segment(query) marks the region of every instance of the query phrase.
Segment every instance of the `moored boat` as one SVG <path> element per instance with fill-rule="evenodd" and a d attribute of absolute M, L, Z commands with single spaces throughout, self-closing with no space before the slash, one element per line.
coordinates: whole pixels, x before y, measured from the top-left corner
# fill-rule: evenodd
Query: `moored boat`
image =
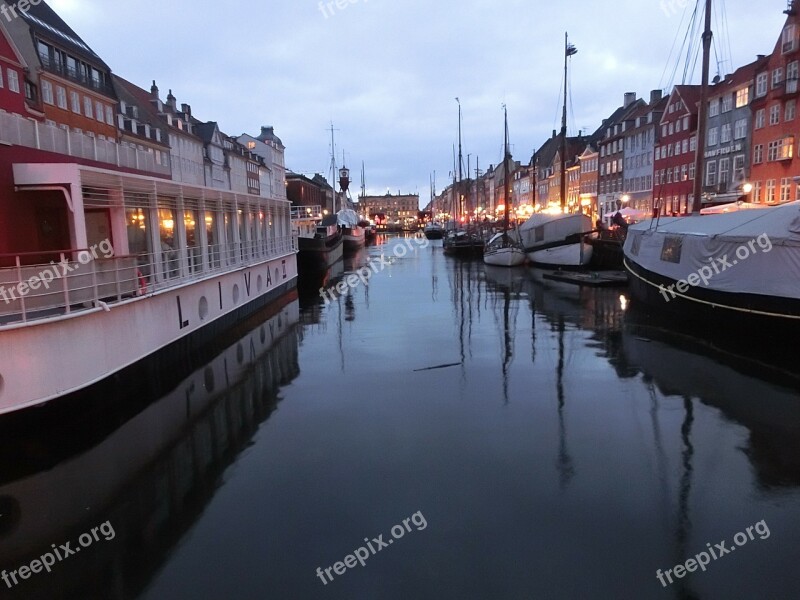
<path fill-rule="evenodd" d="M 342 233 L 337 223 L 337 215 L 328 215 L 316 226 L 313 236 L 306 236 L 298 238 L 298 264 L 301 272 L 310 271 L 324 271 L 332 265 L 343 258 L 343 240 Z"/>
<path fill-rule="evenodd" d="M 527 257 L 534 266 L 557 268 L 578 268 L 587 266 L 592 256 L 592 246 L 586 242 L 585 237 L 592 229 L 591 217 L 583 214 L 554 214 L 538 213 L 531 216 L 519 229 Z"/>
<path fill-rule="evenodd" d="M 443 239 L 445 233 L 442 225 L 437 222 L 430 222 L 424 227 L 423 233 L 428 240 L 439 240 Z"/>

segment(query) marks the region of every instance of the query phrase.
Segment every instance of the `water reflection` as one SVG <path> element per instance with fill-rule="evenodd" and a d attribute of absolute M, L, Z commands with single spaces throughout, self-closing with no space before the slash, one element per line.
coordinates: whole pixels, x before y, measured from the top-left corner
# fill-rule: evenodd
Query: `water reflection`
<path fill-rule="evenodd" d="M 15 570 L 50 550 L 51 546 L 73 540 L 108 520 L 117 534 L 113 541 L 102 541 L 56 565 L 51 572 L 34 575 L 9 593 L 21 598 L 134 598 L 142 591 L 219 488 L 223 472 L 250 443 L 254 433 L 276 408 L 279 389 L 298 376 L 298 301 L 291 296 L 248 320 L 218 340 L 213 359 L 193 370 L 184 368 L 175 387 L 152 390 L 163 397 L 141 408 L 141 398 L 128 396 L 126 381 L 120 380 L 113 395 L 105 397 L 110 416 L 99 411 L 70 423 L 59 422 L 57 405 L 33 415 L 29 413 L 0 422 L 4 433 L 13 432 L 15 451 L 10 456 L 4 453 L 0 468 L 5 475 L 0 492 L 0 569 Z M 65 428 L 73 439 L 91 438 L 94 443 L 77 451 L 50 443 L 51 434 Z M 135 403 L 125 421 L 113 423 L 113 416 L 123 414 L 125 403 Z M 70 409 L 81 410 L 81 404 L 71 403 Z M 19 465 L 27 465 L 26 472 L 19 472 Z"/>

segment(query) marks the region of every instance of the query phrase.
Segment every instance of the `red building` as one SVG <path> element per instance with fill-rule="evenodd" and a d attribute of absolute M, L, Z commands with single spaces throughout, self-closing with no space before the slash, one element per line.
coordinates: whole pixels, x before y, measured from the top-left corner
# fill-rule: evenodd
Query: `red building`
<path fill-rule="evenodd" d="M 35 109 L 36 104 L 35 100 L 36 94 L 32 93 L 32 100 L 33 106 L 29 106 L 25 94 L 33 91 L 26 84 L 24 60 L 3 26 L 0 23 L 0 109 L 28 117 L 32 117 L 42 120 L 43 114 Z"/>
<path fill-rule="evenodd" d="M 679 85 L 672 90 L 660 122 L 661 132 L 659 143 L 655 146 L 654 165 L 654 205 L 664 214 L 685 214 L 692 211 L 696 148 L 697 140 L 698 112 L 701 86 Z"/>
<path fill-rule="evenodd" d="M 800 199 L 800 188 L 794 180 L 800 173 L 800 160 L 797 156 L 799 127 L 797 112 L 800 72 L 800 48 L 798 11 L 800 7 L 797 1 L 792 1 L 788 10 L 785 26 L 769 60 L 756 72 L 754 98 L 751 104 L 753 119 L 752 154 L 752 200 L 756 202 L 777 203 Z"/>

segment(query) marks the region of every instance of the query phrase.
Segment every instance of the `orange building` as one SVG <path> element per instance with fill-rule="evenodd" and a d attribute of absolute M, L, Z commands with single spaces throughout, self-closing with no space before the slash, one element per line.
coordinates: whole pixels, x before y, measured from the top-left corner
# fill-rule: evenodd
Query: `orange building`
<path fill-rule="evenodd" d="M 800 37 L 798 13 L 800 6 L 797 1 L 793 0 L 788 10 L 785 26 L 769 60 L 756 72 L 754 98 L 751 104 L 753 119 L 752 154 L 752 201 L 771 204 L 800 199 L 800 188 L 794 178 L 800 176 L 800 160 L 797 156 L 800 121 L 797 112 L 797 104 L 800 93 Z"/>

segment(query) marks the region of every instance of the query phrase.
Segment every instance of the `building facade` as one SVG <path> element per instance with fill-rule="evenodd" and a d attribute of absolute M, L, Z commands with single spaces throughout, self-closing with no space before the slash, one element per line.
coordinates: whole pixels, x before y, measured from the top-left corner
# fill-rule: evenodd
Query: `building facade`
<path fill-rule="evenodd" d="M 662 97 L 661 90 L 654 90 L 651 94 L 650 103 L 639 108 L 631 116 L 632 123 L 625 133 L 624 166 L 623 176 L 624 182 L 624 194 L 627 198 L 626 206 L 636 210 L 652 214 L 653 205 L 654 156 L 656 143 L 660 135 L 659 123 L 668 100 Z"/>
<path fill-rule="evenodd" d="M 753 116 L 752 151 L 752 202 L 775 204 L 800 198 L 800 187 L 794 178 L 800 177 L 800 160 L 797 156 L 800 127 L 797 112 L 797 105 L 800 94 L 800 22 L 798 3 L 793 1 L 788 9 L 786 22 L 772 53 L 764 63 L 756 69 L 754 95 L 751 105 Z"/>

